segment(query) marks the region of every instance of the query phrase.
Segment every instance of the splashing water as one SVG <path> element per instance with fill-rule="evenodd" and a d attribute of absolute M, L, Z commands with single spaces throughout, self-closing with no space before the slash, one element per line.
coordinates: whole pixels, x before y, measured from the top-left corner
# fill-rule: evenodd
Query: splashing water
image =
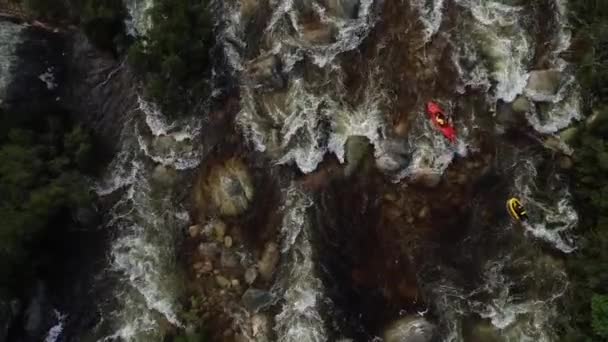
<path fill-rule="evenodd" d="M 144 341 L 157 340 L 161 333 L 159 317 L 175 326 L 181 326 L 177 313 L 180 309 L 177 300 L 180 290 L 180 277 L 177 273 L 175 251 L 179 230 L 188 220 L 187 213 L 173 202 L 172 182 L 178 182 L 180 175 L 170 171 L 193 168 L 199 164 L 201 156 L 200 147 L 189 144 L 200 131 L 200 124 L 196 119 L 168 123 L 151 105 L 140 100 L 140 109 L 128 114 L 121 139 L 121 149 L 108 167 L 106 175 L 94 188 L 101 197 L 119 192 L 121 196 L 112 207 L 108 224 L 117 234 L 111 246 L 111 271 L 121 275 L 122 281 L 114 291 L 121 307 L 113 310 L 107 319 L 114 332 L 102 340 L 109 341 L 119 338 L 129 341 Z M 159 144 L 164 140 L 170 139 L 171 147 L 159 148 Z M 155 162 L 165 167 L 154 167 Z"/>
<path fill-rule="evenodd" d="M 59 339 L 63 333 L 65 321 L 67 317 L 67 315 L 65 315 L 56 310 L 54 310 L 55 318 L 56 316 L 57 323 L 56 325 L 50 328 L 44 340 L 44 342 L 56 342 L 60 341 Z"/>
<path fill-rule="evenodd" d="M 286 194 L 285 215 L 282 223 L 281 232 L 283 236 L 282 253 L 284 261 L 279 272 L 279 278 L 273 290 L 282 299 L 280 313 L 276 316 L 274 329 L 277 334 L 277 341 L 284 342 L 294 342 L 298 341 L 315 342 L 327 341 L 327 335 L 324 321 L 321 315 L 320 307 L 326 300 L 324 296 L 323 284 L 316 274 L 313 249 L 311 241 L 310 214 L 309 209 L 313 204 L 307 195 L 291 187 Z"/>

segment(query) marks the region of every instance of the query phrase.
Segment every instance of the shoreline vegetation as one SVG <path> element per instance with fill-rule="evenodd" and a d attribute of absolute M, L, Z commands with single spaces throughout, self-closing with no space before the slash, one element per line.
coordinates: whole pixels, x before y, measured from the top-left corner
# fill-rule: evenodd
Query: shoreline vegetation
<path fill-rule="evenodd" d="M 577 66 L 577 78 L 581 86 L 583 97 L 583 112 L 589 114 L 586 120 L 569 129 L 564 132 L 574 150 L 574 169 L 572 175 L 572 185 L 580 221 L 577 232 L 579 236 L 578 250 L 566 259 L 567 270 L 570 278 L 570 289 L 565 302 L 568 321 L 558 322 L 563 330 L 562 341 L 608 341 L 608 335 L 608 90 L 608 0 L 594 0 L 592 1 L 570 1 L 570 20 L 574 33 L 570 59 Z"/>

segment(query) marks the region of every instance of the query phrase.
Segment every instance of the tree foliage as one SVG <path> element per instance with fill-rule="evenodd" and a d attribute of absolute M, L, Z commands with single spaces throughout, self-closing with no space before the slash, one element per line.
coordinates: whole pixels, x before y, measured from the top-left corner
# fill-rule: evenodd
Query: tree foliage
<path fill-rule="evenodd" d="M 207 0 L 186 0 L 182 1 L 162 0 L 157 0 L 148 13 L 152 23 L 150 31 L 130 48 L 129 57 L 131 64 L 144 76 L 146 84 L 146 95 L 160 104 L 164 112 L 170 115 L 177 115 L 195 109 L 207 95 L 207 87 L 205 81 L 205 77 L 208 72 L 208 55 L 211 44 L 211 25 L 207 5 Z"/>
<path fill-rule="evenodd" d="M 579 242 L 579 250 L 567 259 L 568 272 L 571 280 L 571 284 L 567 306 L 569 321 L 562 324 L 565 328 L 562 340 L 569 341 L 608 341 L 608 335 L 608 48 L 608 1 L 604 0 L 570 1 L 570 13 L 575 35 L 571 56 L 577 67 L 577 77 L 583 89 L 585 111 L 590 115 L 586 122 L 579 124 L 578 138 L 573 142 L 575 167 L 573 174 L 573 188 L 581 221 L 578 228 Z"/>
<path fill-rule="evenodd" d="M 35 244 L 42 235 L 55 228 L 52 224 L 73 209 L 87 205 L 90 199 L 85 179 L 82 173 L 89 160 L 92 146 L 88 135 L 82 127 L 69 125 L 62 115 L 53 114 L 43 117 L 30 117 L 19 115 L 22 120 L 13 120 L 14 113 L 0 113 L 2 119 L 0 123 L 5 128 L 0 136 L 0 210 L 0 273 L 0 287 L 14 285 L 9 282 L 18 282 L 21 275 L 26 273 Z"/>

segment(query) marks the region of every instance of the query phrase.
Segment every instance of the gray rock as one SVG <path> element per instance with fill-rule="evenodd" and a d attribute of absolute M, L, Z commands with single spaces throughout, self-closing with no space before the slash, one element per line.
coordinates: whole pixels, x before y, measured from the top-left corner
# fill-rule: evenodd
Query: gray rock
<path fill-rule="evenodd" d="M 200 226 L 198 225 L 193 225 L 188 228 L 189 236 L 192 238 L 196 238 L 201 232 Z"/>
<path fill-rule="evenodd" d="M 250 289 L 246 290 L 241 299 L 243 304 L 249 311 L 253 312 L 257 312 L 274 304 L 275 298 L 271 293 L 266 291 L 253 288 L 248 288 Z"/>
<path fill-rule="evenodd" d="M 177 174 L 176 170 L 159 164 L 154 169 L 152 175 L 152 180 L 159 185 L 168 186 L 172 186 L 176 180 Z"/>
<path fill-rule="evenodd" d="M 257 270 L 253 267 L 251 267 L 247 269 L 244 275 L 245 282 L 249 285 L 250 285 L 254 283 L 258 275 L 258 274 Z"/>
<path fill-rule="evenodd" d="M 223 251 L 222 249 L 220 261 L 222 267 L 227 268 L 234 268 L 239 266 L 239 258 L 233 251 L 225 249 Z"/>
<path fill-rule="evenodd" d="M 268 281 L 272 279 L 272 276 L 277 265 L 280 257 L 278 245 L 273 242 L 268 242 L 265 246 L 262 256 L 258 263 L 258 268 L 260 276 L 265 280 Z"/>
<path fill-rule="evenodd" d="M 233 240 L 231 236 L 225 236 L 224 239 L 224 244 L 226 248 L 231 248 L 233 244 Z"/>
<path fill-rule="evenodd" d="M 248 209 L 254 194 L 253 184 L 247 168 L 244 163 L 237 159 L 232 158 L 220 165 L 216 165 L 210 172 L 200 191 L 202 197 L 207 202 L 209 202 L 219 215 L 223 216 L 232 217 L 237 216 L 243 213 Z"/>
<path fill-rule="evenodd" d="M 385 330 L 383 334 L 385 342 L 428 342 L 432 341 L 436 333 L 436 327 L 425 319 L 417 316 L 407 316 L 394 322 Z"/>
<path fill-rule="evenodd" d="M 573 166 L 574 165 L 572 160 L 570 157 L 566 156 L 562 156 L 559 160 L 559 167 L 562 169 L 566 170 L 570 170 Z"/>
<path fill-rule="evenodd" d="M 526 97 L 519 95 L 511 105 L 511 106 L 514 112 L 524 113 L 529 111 L 531 107 L 531 105 L 529 101 Z"/>
<path fill-rule="evenodd" d="M 536 70 L 530 72 L 528 81 L 525 92 L 528 97 L 535 101 L 547 101 L 557 94 L 561 83 L 562 73 L 557 70 Z"/>
<path fill-rule="evenodd" d="M 198 251 L 201 255 L 205 257 L 212 258 L 220 254 L 220 249 L 216 243 L 212 242 L 202 242 L 198 247 Z"/>
<path fill-rule="evenodd" d="M 580 131 L 578 127 L 575 126 L 567 128 L 559 133 L 560 140 L 568 144 L 572 144 L 578 136 L 579 132 Z"/>
<path fill-rule="evenodd" d="M 344 170 L 345 176 L 349 177 L 356 172 L 364 161 L 366 157 L 373 157 L 372 152 L 372 146 L 367 138 L 363 136 L 350 136 L 347 140 L 345 145 L 345 152 L 346 166 Z"/>
<path fill-rule="evenodd" d="M 221 242 L 225 241 L 224 240 L 225 235 L 226 231 L 226 226 L 224 222 L 220 220 L 215 220 L 210 223 L 210 224 L 212 228 L 214 237 L 215 237 L 216 241 Z"/>
<path fill-rule="evenodd" d="M 231 284 L 230 280 L 229 280 L 223 276 L 219 275 L 215 277 L 216 282 L 220 287 L 225 288 L 229 288 Z"/>

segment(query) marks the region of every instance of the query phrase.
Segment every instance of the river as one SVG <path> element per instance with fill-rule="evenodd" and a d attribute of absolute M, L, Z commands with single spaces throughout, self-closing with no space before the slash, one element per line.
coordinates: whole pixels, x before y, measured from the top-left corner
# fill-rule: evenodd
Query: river
<path fill-rule="evenodd" d="M 405 340 L 480 341 L 489 336 L 499 341 L 557 341 L 553 328 L 559 302 L 568 284 L 561 258 L 576 249 L 576 237 L 571 233 L 578 220 L 559 159 L 571 151 L 556 139 L 557 133 L 579 117 L 579 91 L 569 64 L 559 55 L 569 47 L 566 1 L 470 0 L 270 0 L 266 1 L 226 0 L 211 3 L 221 60 L 216 63 L 238 91 L 238 109 L 234 113 L 234 126 L 250 157 L 257 156 L 282 179 L 275 184 L 282 204 L 277 228 L 281 259 L 269 289 L 275 299 L 270 314 L 270 333 L 263 338 L 250 335 L 251 313 L 236 309 L 232 329 L 250 340 L 304 341 L 351 340 Z M 125 121 L 117 154 L 94 188 L 98 195 L 114 201 L 106 227 L 112 231 L 109 270 L 103 274 L 116 279 L 111 303 L 99 304 L 104 316 L 94 334 L 99 341 L 160 341 L 172 327 L 185 327 L 182 318 L 187 266 L 178 258 L 191 217 L 187 200 L 195 170 L 208 161 L 204 137 L 209 131 L 209 112 L 171 122 L 151 104 L 141 99 Z M 459 136 L 454 145 L 442 137 L 427 120 L 424 107 L 428 100 L 438 101 L 452 116 Z M 370 168 L 325 180 L 322 172 L 344 163 L 351 165 L 362 147 L 347 143 L 355 135 L 371 145 Z M 127 1 L 133 34 L 144 34 L 149 24 L 143 13 L 154 1 Z M 527 207 L 531 218 L 524 224 L 513 223 L 503 209 L 508 196 L 519 196 Z M 215 96 L 228 90 L 217 87 Z M 402 327 L 390 333 L 390 325 Z"/>

